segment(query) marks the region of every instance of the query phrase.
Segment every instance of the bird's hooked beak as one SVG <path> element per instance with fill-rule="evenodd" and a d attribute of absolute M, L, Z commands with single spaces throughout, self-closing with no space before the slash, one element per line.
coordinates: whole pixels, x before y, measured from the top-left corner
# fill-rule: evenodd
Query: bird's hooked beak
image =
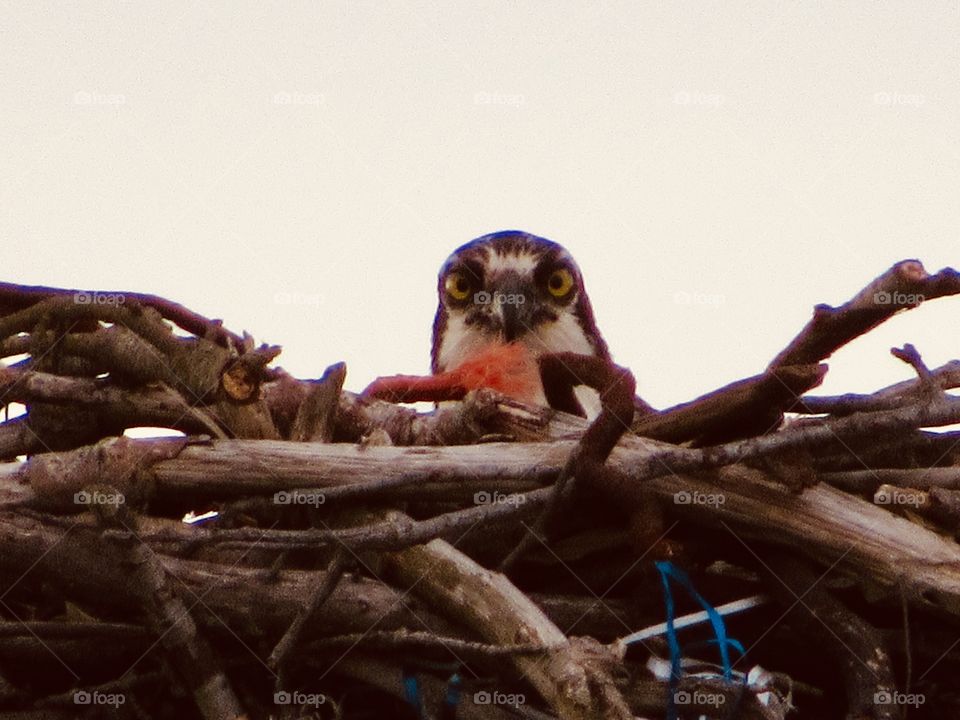
<path fill-rule="evenodd" d="M 491 278 L 488 284 L 492 315 L 498 320 L 505 342 L 513 342 L 531 330 L 535 297 L 534 288 L 528 279 L 511 269 Z"/>

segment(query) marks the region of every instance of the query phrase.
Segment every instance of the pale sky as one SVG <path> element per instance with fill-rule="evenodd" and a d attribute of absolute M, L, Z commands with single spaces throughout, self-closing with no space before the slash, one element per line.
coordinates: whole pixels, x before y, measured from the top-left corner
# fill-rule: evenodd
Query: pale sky
<path fill-rule="evenodd" d="M 7 2 L 0 5 L 0 280 L 33 284 L 157 293 L 284 348 L 279 363 L 300 377 L 317 377 L 330 362 L 347 361 L 347 388 L 358 390 L 379 374 L 427 373 L 438 268 L 452 249 L 476 236 L 513 227 L 565 244 L 580 264 L 601 330 L 618 362 L 634 369 L 640 393 L 656 407 L 671 405 L 761 370 L 806 322 L 816 302 L 841 303 L 898 259 L 919 257 L 930 271 L 960 263 L 960 2 L 718 2 L 361 2 L 73 3 Z M 868 391 L 913 375 L 888 348 L 913 341 L 932 366 L 960 356 L 960 299 L 945 299 L 902 316 L 835 356 L 823 392 Z"/>

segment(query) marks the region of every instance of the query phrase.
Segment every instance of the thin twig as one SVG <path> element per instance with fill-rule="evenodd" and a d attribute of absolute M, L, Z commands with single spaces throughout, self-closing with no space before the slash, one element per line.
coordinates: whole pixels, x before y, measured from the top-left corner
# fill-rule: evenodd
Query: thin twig
<path fill-rule="evenodd" d="M 302 640 L 302 635 L 304 628 L 322 605 L 329 599 L 343 575 L 347 559 L 347 553 L 343 548 L 339 548 L 334 554 L 325 574 L 311 595 L 308 603 L 290 625 L 269 656 L 268 663 L 274 670 L 282 674 L 291 653 Z"/>

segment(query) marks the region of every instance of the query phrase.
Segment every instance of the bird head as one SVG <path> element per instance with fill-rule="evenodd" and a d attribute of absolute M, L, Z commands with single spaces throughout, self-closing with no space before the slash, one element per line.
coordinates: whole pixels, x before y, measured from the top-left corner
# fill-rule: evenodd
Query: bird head
<path fill-rule="evenodd" d="M 565 248 L 549 240 L 519 231 L 504 231 L 477 238 L 454 251 L 442 266 L 438 281 L 439 302 L 433 330 L 432 367 L 434 374 L 453 369 L 497 345 L 521 344 L 534 356 L 556 352 L 572 352 L 609 358 L 607 347 L 597 330 L 579 267 Z"/>

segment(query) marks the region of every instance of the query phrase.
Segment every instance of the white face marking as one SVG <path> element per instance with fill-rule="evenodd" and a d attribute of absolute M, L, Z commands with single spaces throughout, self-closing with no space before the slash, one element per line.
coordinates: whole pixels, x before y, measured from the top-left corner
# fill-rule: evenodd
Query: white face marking
<path fill-rule="evenodd" d="M 497 342 L 497 338 L 488 336 L 475 329 L 467 326 L 461 314 L 450 313 L 447 318 L 447 322 L 438 354 L 438 366 L 441 371 L 452 370 L 473 356 L 486 347 Z"/>
<path fill-rule="evenodd" d="M 545 353 L 568 352 L 590 355 L 594 355 L 595 351 L 577 320 L 571 313 L 570 306 L 561 309 L 557 320 L 535 329 L 521 337 L 520 341 L 538 356 Z"/>
<path fill-rule="evenodd" d="M 501 254 L 495 251 L 492 247 L 488 247 L 485 267 L 488 273 L 495 276 L 505 270 L 512 270 L 524 276 L 531 276 L 536 267 L 538 259 L 529 253 L 519 253 Z"/>

